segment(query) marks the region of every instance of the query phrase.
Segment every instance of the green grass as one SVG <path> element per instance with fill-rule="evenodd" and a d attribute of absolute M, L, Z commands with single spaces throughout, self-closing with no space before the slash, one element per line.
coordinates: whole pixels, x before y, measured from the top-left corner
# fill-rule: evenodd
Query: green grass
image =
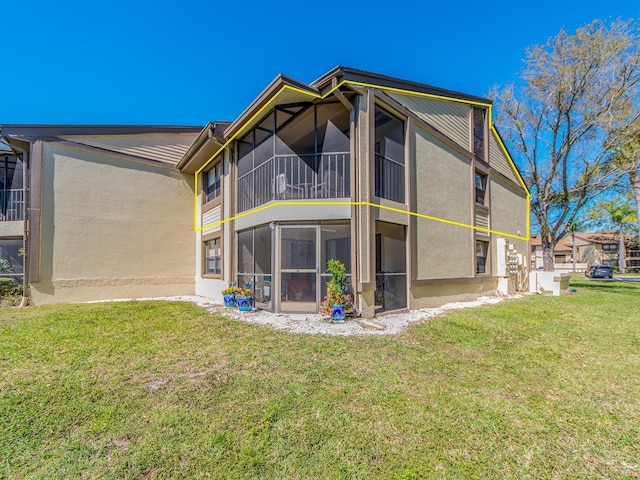
<path fill-rule="evenodd" d="M 430 478 L 640 478 L 640 285 L 572 279 L 577 294 L 563 297 L 534 296 L 485 307 L 458 311 L 422 324 L 397 337 L 342 337 L 293 335 L 210 315 L 187 303 L 147 302 L 49 306 L 0 310 L 0 478 L 254 478 L 258 479 L 372 478 L 407 479 Z"/>

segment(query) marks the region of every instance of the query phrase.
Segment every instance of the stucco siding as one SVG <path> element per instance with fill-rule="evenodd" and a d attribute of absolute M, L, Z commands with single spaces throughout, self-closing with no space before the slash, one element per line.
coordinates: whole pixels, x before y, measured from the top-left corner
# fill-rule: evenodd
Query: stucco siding
<path fill-rule="evenodd" d="M 0 238 L 5 237 L 22 237 L 24 233 L 24 221 L 6 221 L 4 222 L 0 222 Z"/>
<path fill-rule="evenodd" d="M 52 145 L 44 144 L 42 186 L 41 281 L 31 285 L 33 303 L 71 302 L 117 298 L 144 297 L 194 293 L 193 204 L 193 181 L 179 172 Z"/>
<path fill-rule="evenodd" d="M 454 280 L 443 283 L 419 286 L 415 286 L 410 289 L 410 309 L 432 308 L 451 302 L 459 302 L 472 301 L 483 295 L 492 295 L 496 293 L 498 282 L 497 277 L 485 277 L 468 281 L 463 280 L 459 281 Z"/>
<path fill-rule="evenodd" d="M 470 149 L 470 107 L 465 104 L 449 101 L 432 99 L 421 97 L 387 92 L 392 98 L 408 109 L 421 119 L 435 128 L 453 140 L 460 146 L 468 150 Z"/>
<path fill-rule="evenodd" d="M 491 227 L 494 232 L 503 232 L 511 235 L 527 237 L 527 200 L 526 193 L 520 188 L 514 186 L 493 175 L 490 179 L 491 213 Z M 527 242 L 523 240 L 519 240 L 509 237 L 505 237 L 509 243 L 514 244 L 519 253 L 528 255 L 528 246 Z M 501 237 L 500 233 L 494 233 L 493 238 Z M 495 254 L 493 257 L 494 270 L 495 272 Z"/>
<path fill-rule="evenodd" d="M 473 221 L 471 203 L 471 168 L 470 161 L 445 145 L 439 142 L 422 129 L 415 127 L 413 137 L 414 150 L 413 154 L 415 170 L 413 174 L 415 181 L 414 194 L 417 213 L 463 224 L 469 226 Z M 412 252 L 414 256 L 414 278 L 421 279 L 454 278 L 472 276 L 474 263 L 472 243 L 473 235 L 471 228 L 418 217 L 415 221 Z"/>

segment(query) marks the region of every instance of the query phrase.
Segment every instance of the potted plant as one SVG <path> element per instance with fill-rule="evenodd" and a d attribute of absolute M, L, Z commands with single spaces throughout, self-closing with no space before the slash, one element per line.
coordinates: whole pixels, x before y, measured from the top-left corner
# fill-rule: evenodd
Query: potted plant
<path fill-rule="evenodd" d="M 251 311 L 253 306 L 253 290 L 249 288 L 242 288 L 236 295 L 236 300 L 239 311 Z"/>
<path fill-rule="evenodd" d="M 350 287 L 344 264 L 338 260 L 333 259 L 328 261 L 327 266 L 327 271 L 331 273 L 331 279 L 327 285 L 327 293 L 320 307 L 320 314 L 326 317 L 330 317 L 333 322 L 343 322 L 346 317 L 346 312 L 352 310 L 354 305 L 353 296 L 349 291 Z"/>
<path fill-rule="evenodd" d="M 309 284 L 304 280 L 298 277 L 297 277 L 292 280 L 288 282 L 288 287 L 290 291 L 294 294 L 294 298 L 298 300 L 302 298 L 302 292 L 309 290 Z"/>
<path fill-rule="evenodd" d="M 225 307 L 236 307 L 236 296 L 242 289 L 234 284 L 233 283 L 221 291 L 223 296 Z"/>

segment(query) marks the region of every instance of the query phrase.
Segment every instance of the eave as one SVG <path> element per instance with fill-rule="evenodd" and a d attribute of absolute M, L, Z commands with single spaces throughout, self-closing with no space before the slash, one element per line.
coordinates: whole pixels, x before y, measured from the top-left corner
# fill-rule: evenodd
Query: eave
<path fill-rule="evenodd" d="M 269 109 L 277 105 L 288 104 L 309 101 L 320 97 L 319 93 L 315 88 L 281 74 L 278 75 L 224 132 L 224 138 L 231 139 L 254 127 L 261 119 L 261 114 L 264 110 Z"/>
<path fill-rule="evenodd" d="M 177 167 L 182 173 L 194 174 L 218 152 L 223 147 L 225 142 L 222 133 L 229 126 L 229 122 L 209 122 L 202 130 L 194 142 L 189 149 L 178 163 Z"/>

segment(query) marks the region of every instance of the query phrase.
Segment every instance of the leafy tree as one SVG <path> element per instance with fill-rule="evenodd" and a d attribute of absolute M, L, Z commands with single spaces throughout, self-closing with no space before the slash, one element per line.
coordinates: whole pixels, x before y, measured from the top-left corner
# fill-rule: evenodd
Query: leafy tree
<path fill-rule="evenodd" d="M 640 79 L 639 39 L 634 22 L 617 20 L 608 25 L 597 20 L 570 34 L 563 29 L 545 44 L 528 49 L 520 83 L 492 91 L 500 114 L 497 121 L 531 191 L 532 225 L 539 230 L 542 239 L 544 270 L 553 270 L 553 251 L 558 240 L 566 235 L 583 208 L 617 182 L 623 172 L 612 159 L 614 153 L 622 144 L 639 113 L 635 107 Z"/>
<path fill-rule="evenodd" d="M 623 187 L 630 187 L 634 199 L 638 221 L 640 221 L 640 122 L 636 122 L 634 126 L 634 130 L 628 134 L 626 142 L 620 146 L 616 152 L 614 159 L 618 167 L 628 172 L 627 180 L 628 184 Z M 638 223 L 638 227 L 640 228 L 640 223 Z"/>
<path fill-rule="evenodd" d="M 636 211 L 629 198 L 618 197 L 614 199 L 607 199 L 597 202 L 591 209 L 589 213 L 588 218 L 593 221 L 595 225 L 603 228 L 616 229 L 619 235 L 619 246 L 618 250 L 619 258 L 618 264 L 620 269 L 620 273 L 626 273 L 626 262 L 625 233 L 630 231 L 632 227 L 637 221 Z"/>

